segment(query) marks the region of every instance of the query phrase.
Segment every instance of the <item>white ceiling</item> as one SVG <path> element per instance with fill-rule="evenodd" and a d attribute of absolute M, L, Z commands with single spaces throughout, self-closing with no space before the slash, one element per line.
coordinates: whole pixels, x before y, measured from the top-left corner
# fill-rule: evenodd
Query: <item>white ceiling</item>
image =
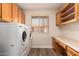
<path fill-rule="evenodd" d="M 65 3 L 17 3 L 17 5 L 18 5 L 24 10 L 37 9 L 51 9 L 56 10 L 61 8 L 64 4 Z"/>

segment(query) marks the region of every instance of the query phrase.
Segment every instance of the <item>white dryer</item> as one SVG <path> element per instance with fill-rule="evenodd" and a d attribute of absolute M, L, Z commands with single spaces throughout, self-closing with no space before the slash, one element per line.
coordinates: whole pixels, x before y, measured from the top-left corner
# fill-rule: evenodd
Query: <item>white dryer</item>
<path fill-rule="evenodd" d="M 16 56 L 24 54 L 23 53 L 26 49 L 26 43 L 28 38 L 27 37 L 27 31 L 26 30 L 28 29 L 24 27 L 26 26 L 22 24 L 10 23 L 0 23 L 0 55 L 9 55 Z"/>

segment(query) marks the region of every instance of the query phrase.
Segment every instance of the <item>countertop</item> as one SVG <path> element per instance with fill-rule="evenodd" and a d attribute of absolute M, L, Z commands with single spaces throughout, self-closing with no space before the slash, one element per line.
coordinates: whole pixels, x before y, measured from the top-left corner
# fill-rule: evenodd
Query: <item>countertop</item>
<path fill-rule="evenodd" d="M 78 52 L 79 52 L 79 41 L 78 40 L 70 39 L 66 37 L 59 35 L 55 35 L 57 36 L 52 36 L 61 42 L 65 44 Z"/>

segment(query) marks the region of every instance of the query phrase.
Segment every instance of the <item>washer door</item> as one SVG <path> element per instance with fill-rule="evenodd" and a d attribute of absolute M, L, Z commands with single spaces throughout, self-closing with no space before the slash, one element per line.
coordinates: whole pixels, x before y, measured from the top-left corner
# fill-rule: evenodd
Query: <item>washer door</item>
<path fill-rule="evenodd" d="M 26 31 L 23 31 L 22 38 L 23 42 L 25 42 L 27 37 L 27 35 Z"/>
<path fill-rule="evenodd" d="M 26 44 L 27 37 L 27 33 L 28 32 L 24 31 L 22 33 L 22 43 L 23 45 Z"/>

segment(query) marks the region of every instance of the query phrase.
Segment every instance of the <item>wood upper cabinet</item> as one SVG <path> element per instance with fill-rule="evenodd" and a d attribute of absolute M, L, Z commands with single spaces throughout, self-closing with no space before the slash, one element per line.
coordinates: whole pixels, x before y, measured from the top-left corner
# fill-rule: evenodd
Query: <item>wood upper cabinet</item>
<path fill-rule="evenodd" d="M 79 18 L 79 3 L 76 3 L 75 6 L 75 11 L 76 9 L 75 13 L 76 12 L 75 16 L 78 20 Z"/>
<path fill-rule="evenodd" d="M 0 21 L 3 22 L 14 22 L 24 24 L 25 22 L 25 14 L 24 14 L 22 9 L 15 4 L 13 3 L 0 3 Z"/>
<path fill-rule="evenodd" d="M 55 16 L 58 17 L 55 19 L 59 20 L 58 19 L 61 21 L 56 21 L 58 22 L 56 23 L 61 22 L 61 23 L 57 25 L 61 25 L 73 22 L 78 21 L 79 21 L 78 18 L 79 20 L 79 3 L 68 3 L 64 5 L 63 8 L 62 8 L 58 11 L 60 12 L 56 14 L 59 16 Z M 60 16 L 60 20 L 59 18 Z M 59 15 L 59 14 L 60 14 L 61 15 Z"/>
<path fill-rule="evenodd" d="M 19 21 L 19 8 L 16 4 L 12 4 L 12 10 L 13 8 L 12 12 L 13 10 L 12 14 L 12 18 L 13 22 L 14 22 L 18 23 Z"/>
<path fill-rule="evenodd" d="M 7 22 L 11 22 L 12 20 L 12 4 L 10 3 L 2 3 L 2 21 Z"/>
<path fill-rule="evenodd" d="M 0 2 L 0 22 L 2 19 L 1 20 L 2 17 L 2 4 Z"/>
<path fill-rule="evenodd" d="M 16 4 L 13 4 L 13 22 L 19 22 L 17 23 L 25 24 L 25 15 L 22 10 L 23 9 L 19 8 Z"/>

